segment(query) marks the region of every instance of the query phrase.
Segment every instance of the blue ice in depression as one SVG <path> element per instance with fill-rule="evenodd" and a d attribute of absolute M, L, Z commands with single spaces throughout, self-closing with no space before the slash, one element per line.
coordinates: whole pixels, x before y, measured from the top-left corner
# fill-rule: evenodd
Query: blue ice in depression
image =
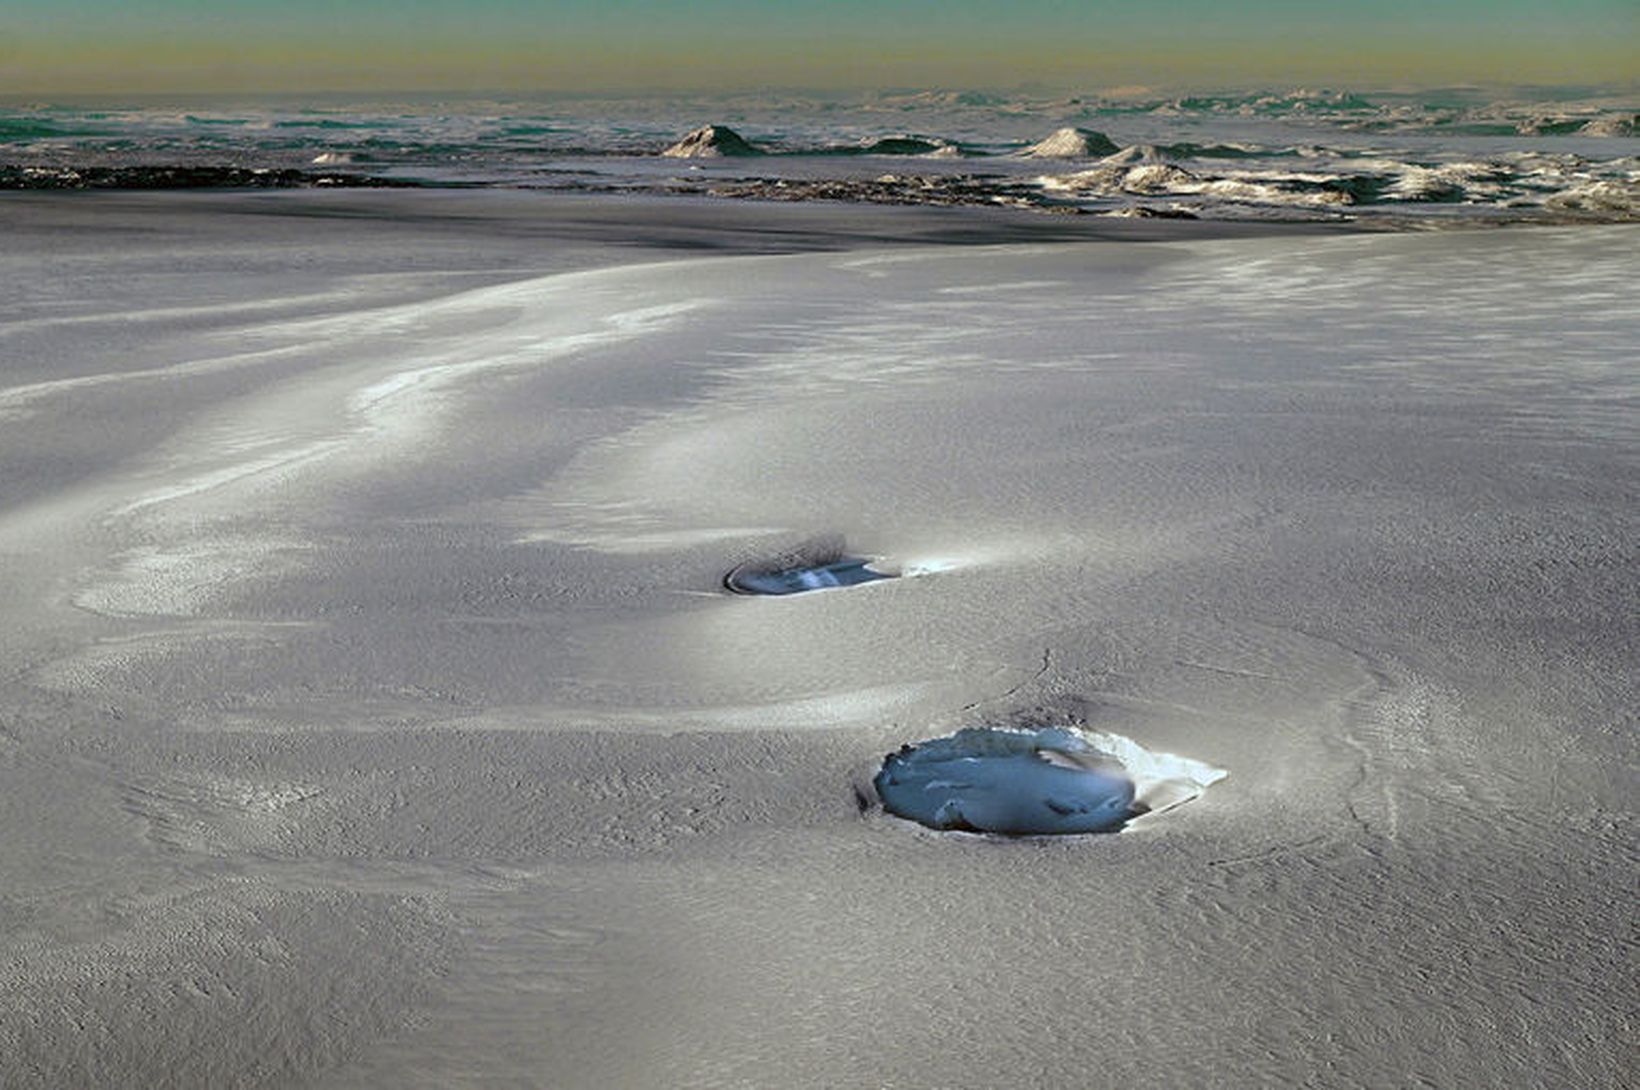
<path fill-rule="evenodd" d="M 829 562 L 775 568 L 743 566 L 732 571 L 725 579 L 726 588 L 737 593 L 753 595 L 787 595 L 816 590 L 852 586 L 892 578 L 892 574 L 874 569 L 869 558 L 843 557 Z"/>
<path fill-rule="evenodd" d="M 1073 727 L 1048 726 L 1031 729 L 973 728 L 908 746 L 886 757 L 872 784 L 886 811 L 934 829 L 1013 835 L 1076 834 L 1115 831 L 1137 816 L 1169 808 L 1194 797 L 1226 774 L 1199 761 L 1152 752 L 1119 735 L 1083 731 Z"/>

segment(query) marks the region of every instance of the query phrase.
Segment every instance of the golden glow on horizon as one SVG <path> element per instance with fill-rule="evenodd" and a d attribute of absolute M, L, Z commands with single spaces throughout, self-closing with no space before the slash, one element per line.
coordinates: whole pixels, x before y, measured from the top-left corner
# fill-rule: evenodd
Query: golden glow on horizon
<path fill-rule="evenodd" d="M 1183 86 L 1427 84 L 1634 83 L 1639 75 L 1631 42 L 1540 37 L 1529 42 L 1472 35 L 1459 51 L 1431 41 L 1409 43 L 1389 35 L 1342 44 L 1290 37 L 1209 42 L 1148 37 L 1110 45 L 1034 47 L 1014 42 L 981 47 L 937 41 L 916 45 L 832 38 L 824 43 L 735 41 L 716 33 L 694 41 L 638 42 L 626 47 L 560 38 L 520 45 L 405 35 L 372 41 L 181 37 L 91 45 L 66 39 L 0 43 L 0 94 L 211 92 L 736 89 L 770 86 L 844 89 L 892 86 L 1009 86 L 1027 83 L 1083 88 L 1123 84 Z"/>

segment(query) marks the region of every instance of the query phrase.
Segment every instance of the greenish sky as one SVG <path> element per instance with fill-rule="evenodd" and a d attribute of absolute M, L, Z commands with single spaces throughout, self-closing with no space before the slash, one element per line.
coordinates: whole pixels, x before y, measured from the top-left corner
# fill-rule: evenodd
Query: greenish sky
<path fill-rule="evenodd" d="M 0 0 L 0 94 L 84 92 L 730 88 L 766 85 L 823 87 L 1059 85 L 1087 89 L 1129 84 L 1218 86 L 1252 84 L 1634 83 L 1640 75 L 1640 0 L 1380 0 L 1367 4 L 1301 0 L 810 0 L 802 2 L 607 0 L 282 0 Z"/>

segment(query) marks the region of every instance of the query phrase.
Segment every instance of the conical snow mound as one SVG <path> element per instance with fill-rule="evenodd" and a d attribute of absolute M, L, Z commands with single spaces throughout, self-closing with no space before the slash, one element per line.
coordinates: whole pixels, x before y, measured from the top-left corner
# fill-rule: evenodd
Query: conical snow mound
<path fill-rule="evenodd" d="M 737 133 L 725 126 L 715 125 L 706 125 L 691 132 L 675 144 L 663 151 L 662 155 L 667 157 L 692 158 L 757 155 L 761 153 Z"/>
<path fill-rule="evenodd" d="M 1115 153 L 1118 149 L 1117 145 L 1101 132 L 1071 127 L 1066 127 L 1058 130 L 1040 142 L 1025 150 L 1022 154 L 1027 157 L 1038 158 L 1087 158 L 1103 156 Z"/>

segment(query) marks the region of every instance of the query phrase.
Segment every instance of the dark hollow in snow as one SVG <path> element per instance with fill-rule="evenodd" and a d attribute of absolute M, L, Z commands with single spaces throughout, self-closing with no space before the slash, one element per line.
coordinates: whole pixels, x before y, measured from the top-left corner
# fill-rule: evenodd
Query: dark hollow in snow
<path fill-rule="evenodd" d="M 724 579 L 725 587 L 735 593 L 747 595 L 787 595 L 816 590 L 852 586 L 892 578 L 893 574 L 872 568 L 871 559 L 845 556 L 823 562 L 794 564 L 789 566 L 741 565 L 730 572 Z"/>

